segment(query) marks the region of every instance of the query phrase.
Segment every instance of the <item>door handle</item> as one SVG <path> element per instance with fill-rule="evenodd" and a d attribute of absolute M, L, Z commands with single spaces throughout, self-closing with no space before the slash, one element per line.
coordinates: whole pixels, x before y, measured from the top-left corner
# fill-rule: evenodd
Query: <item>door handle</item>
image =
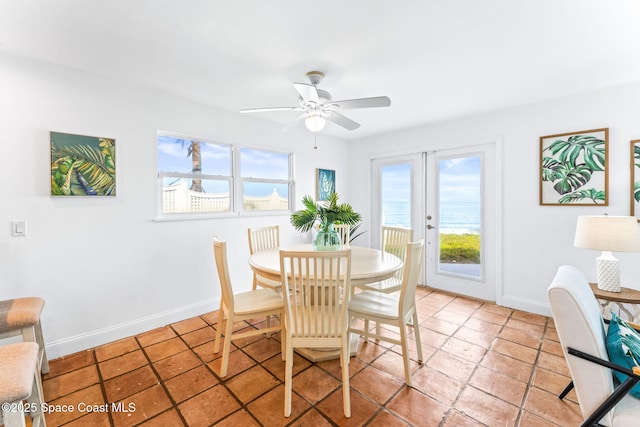
<path fill-rule="evenodd" d="M 427 230 L 435 229 L 436 227 L 429 224 L 428 224 L 426 228 L 427 228 Z"/>

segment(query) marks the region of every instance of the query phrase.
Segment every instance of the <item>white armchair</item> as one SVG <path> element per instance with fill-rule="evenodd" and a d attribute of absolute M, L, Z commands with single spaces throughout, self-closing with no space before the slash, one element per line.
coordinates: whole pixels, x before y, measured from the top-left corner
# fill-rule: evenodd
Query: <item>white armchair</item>
<path fill-rule="evenodd" d="M 626 382 L 615 388 L 612 369 L 620 370 L 620 366 L 610 363 L 606 347 L 606 332 L 598 304 L 587 281 L 579 270 L 572 266 L 561 266 L 548 289 L 548 295 L 555 325 L 571 375 L 582 414 L 585 421 L 582 426 L 640 426 L 640 401 L 627 393 L 639 381 L 640 377 L 626 369 L 630 376 Z"/>

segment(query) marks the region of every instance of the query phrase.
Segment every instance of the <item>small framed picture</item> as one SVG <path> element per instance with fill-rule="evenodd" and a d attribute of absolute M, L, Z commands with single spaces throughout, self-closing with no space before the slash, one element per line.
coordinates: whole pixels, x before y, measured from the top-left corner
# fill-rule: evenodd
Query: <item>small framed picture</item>
<path fill-rule="evenodd" d="M 630 215 L 636 217 L 640 223 L 640 140 L 631 140 L 630 145 Z"/>
<path fill-rule="evenodd" d="M 599 129 L 545 136 L 540 137 L 540 205 L 608 206 L 608 128 Z"/>
<path fill-rule="evenodd" d="M 54 132 L 50 132 L 51 168 L 51 196 L 116 196 L 116 189 L 115 140 L 110 138 L 87 136 Z"/>
<path fill-rule="evenodd" d="M 316 169 L 316 201 L 326 201 L 329 195 L 335 192 L 335 170 L 323 169 Z"/>

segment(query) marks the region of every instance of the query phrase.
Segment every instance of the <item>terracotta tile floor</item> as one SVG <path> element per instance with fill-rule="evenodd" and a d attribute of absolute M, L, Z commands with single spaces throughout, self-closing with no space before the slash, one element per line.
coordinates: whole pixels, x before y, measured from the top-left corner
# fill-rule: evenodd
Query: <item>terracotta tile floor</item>
<path fill-rule="evenodd" d="M 582 421 L 573 391 L 562 402 L 556 397 L 570 380 L 552 319 L 420 287 L 417 299 L 425 363 L 417 365 L 414 341 L 411 349 L 414 388 L 405 387 L 400 349 L 385 342 L 361 342 L 360 349 L 350 363 L 352 418 L 346 419 L 343 414 L 339 361 L 335 360 L 313 364 L 297 355 L 294 365 L 293 410 L 290 419 L 283 416 L 284 387 L 283 382 L 284 364 L 280 355 L 279 334 L 233 342 L 227 378 L 219 378 L 220 354 L 213 354 L 213 342 L 218 312 L 189 319 L 96 348 L 51 361 L 51 368 L 44 381 L 45 398 L 53 412 L 47 415 L 48 426 L 272 426 L 320 426 L 343 425 L 383 426 L 575 426 Z M 262 327 L 241 322 L 235 328 Z M 74 412 L 63 412 L 66 404 Z"/>

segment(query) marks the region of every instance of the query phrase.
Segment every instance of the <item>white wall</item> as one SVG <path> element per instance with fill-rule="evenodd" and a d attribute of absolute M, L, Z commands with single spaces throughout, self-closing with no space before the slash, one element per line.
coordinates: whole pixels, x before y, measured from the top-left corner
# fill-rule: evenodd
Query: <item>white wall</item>
<path fill-rule="evenodd" d="M 590 281 L 595 281 L 595 260 L 598 252 L 572 247 L 577 215 L 596 214 L 629 215 L 630 175 L 629 140 L 640 138 L 640 83 L 636 83 L 533 105 L 524 106 L 481 116 L 425 126 L 370 138 L 350 144 L 349 158 L 352 166 L 350 201 L 366 218 L 370 217 L 370 159 L 401 153 L 418 152 L 461 145 L 468 145 L 491 139 L 502 140 L 504 162 L 502 166 L 503 214 L 503 292 L 500 298 L 505 306 L 550 315 L 545 292 L 559 265 L 572 264 L 580 268 Z M 609 207 L 539 206 L 539 136 L 592 129 L 609 127 Z M 620 253 L 623 286 L 640 289 L 640 255 Z"/>
<path fill-rule="evenodd" d="M 250 274 L 247 264 L 246 228 L 279 223 L 284 244 L 305 239 L 288 225 L 288 215 L 211 220 L 156 222 L 156 133 L 158 129 L 292 151 L 296 154 L 296 200 L 314 192 L 316 167 L 336 169 L 338 193 L 366 218 L 362 230 L 369 230 L 370 204 L 370 158 L 475 143 L 494 136 L 503 141 L 503 304 L 548 315 L 545 291 L 558 265 L 570 263 L 580 268 L 594 282 L 596 252 L 572 247 L 576 216 L 583 214 L 629 214 L 629 140 L 640 138 L 640 83 L 529 106 L 347 142 L 322 135 L 318 150 L 314 150 L 311 134 L 302 130 L 282 134 L 280 127 L 252 117 L 217 110 L 150 89 L 133 86 L 58 67 L 0 55 L 0 172 L 0 299 L 39 294 L 47 300 L 42 322 L 51 358 L 71 353 L 218 308 L 219 289 L 210 245 L 213 234 L 229 241 L 232 280 L 248 287 Z M 609 186 L 610 207 L 542 207 L 538 205 L 539 136 L 602 127 L 610 127 Z M 117 198 L 52 198 L 49 194 L 49 131 L 116 138 Z M 624 286 L 639 288 L 633 279 L 640 276 L 639 254 L 620 254 Z M 27 220 L 27 237 L 11 237 L 11 220 Z M 349 146 L 349 157 L 333 155 Z M 358 244 L 366 244 L 371 233 L 365 233 Z"/>
<path fill-rule="evenodd" d="M 146 88 L 137 87 L 54 66 L 0 55 L 0 160 L 0 300 L 32 295 L 43 296 L 47 302 L 41 319 L 50 357 L 64 355 L 218 308 L 219 291 L 211 244 L 212 235 L 228 240 L 231 276 L 237 286 L 250 286 L 246 227 L 280 224 L 283 244 L 305 239 L 290 226 L 288 215 L 250 217 L 210 220 L 154 222 L 156 212 L 156 130 L 164 130 L 295 152 L 298 206 L 304 194 L 315 194 L 315 167 L 335 169 L 338 177 L 337 190 L 347 200 L 347 159 L 333 154 L 344 148 L 344 142 L 322 134 L 318 150 L 313 150 L 313 135 L 303 129 L 282 133 L 280 127 L 252 117 L 213 109 Z M 50 198 L 50 131 L 116 138 L 117 198 Z M 27 220 L 27 237 L 11 237 L 10 223 L 14 220 Z"/>

